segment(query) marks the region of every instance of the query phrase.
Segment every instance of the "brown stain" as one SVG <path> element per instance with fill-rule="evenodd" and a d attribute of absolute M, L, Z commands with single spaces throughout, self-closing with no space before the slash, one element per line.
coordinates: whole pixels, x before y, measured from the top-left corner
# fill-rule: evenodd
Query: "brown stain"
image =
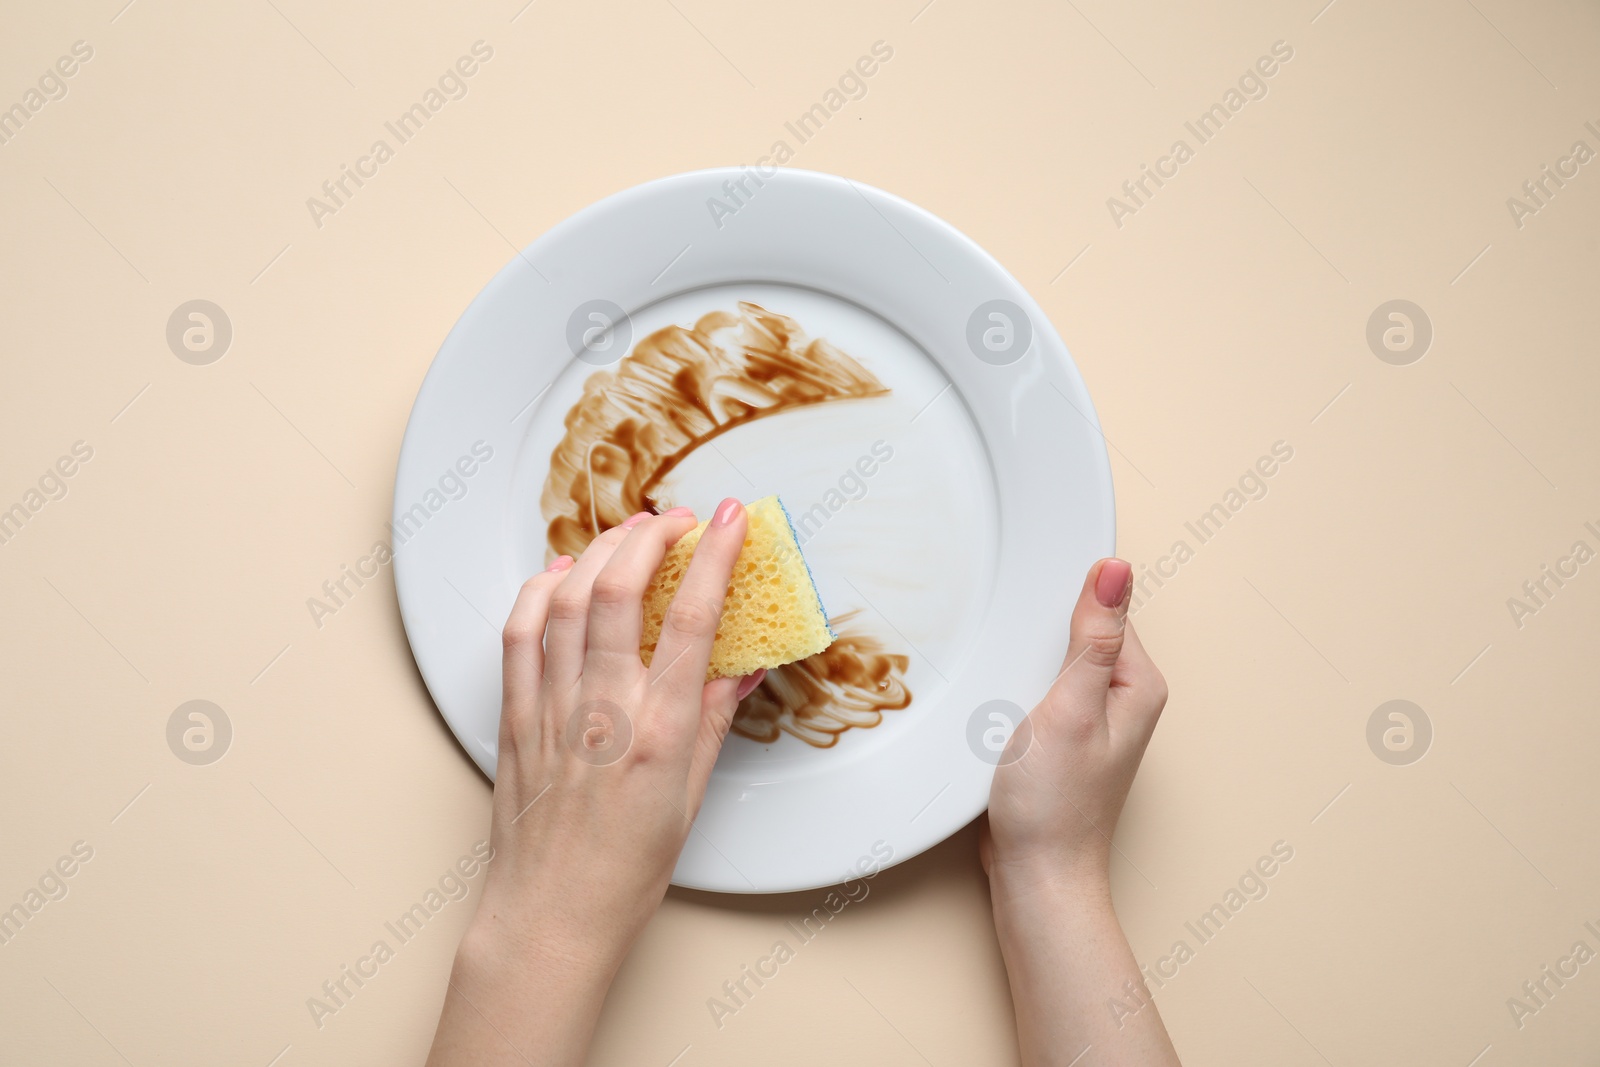
<path fill-rule="evenodd" d="M 848 354 L 823 339 L 807 340 L 794 319 L 742 301 L 735 312 L 715 311 L 702 316 L 691 329 L 672 325 L 644 337 L 613 371 L 596 372 L 585 381 L 582 395 L 564 417 L 565 434 L 554 450 L 539 504 L 547 526 L 547 562 L 562 554 L 578 556 L 594 537 L 640 511 L 662 511 L 672 504 L 661 496 L 661 482 L 692 452 L 730 430 L 768 416 L 815 404 L 888 395 L 889 389 Z M 816 747 L 832 747 L 845 729 L 877 726 L 885 711 L 907 708 L 912 697 L 903 680 L 909 657 L 885 652 L 880 643 L 866 634 L 843 632 L 823 653 L 773 670 L 740 706 L 731 729 L 749 739 L 771 743 L 784 731 Z M 854 616 L 853 611 L 834 620 L 842 625 Z"/>
<path fill-rule="evenodd" d="M 887 653 L 876 639 L 864 634 L 842 631 L 831 646 L 819 654 L 769 671 L 759 686 L 740 705 L 731 727 L 734 733 L 762 743 L 775 742 L 782 730 L 818 748 L 833 747 L 841 733 L 852 728 L 872 728 L 882 721 L 884 711 L 904 709 L 913 699 L 902 678 L 910 663 L 907 655 Z M 856 613 L 852 611 L 833 620 L 836 628 L 850 621 Z"/>
<path fill-rule="evenodd" d="M 642 339 L 614 371 L 598 372 L 585 381 L 582 396 L 565 417 L 566 434 L 552 453 L 550 470 L 541 497 L 541 511 L 548 521 L 548 561 L 561 554 L 576 555 L 594 536 L 642 510 L 661 510 L 670 505 L 658 496 L 660 483 L 688 454 L 722 434 L 760 418 L 814 404 L 887 395 L 889 390 L 848 354 L 822 339 L 807 342 L 795 321 L 746 301 L 736 312 L 716 311 L 702 316 L 691 329 L 671 325 Z"/>

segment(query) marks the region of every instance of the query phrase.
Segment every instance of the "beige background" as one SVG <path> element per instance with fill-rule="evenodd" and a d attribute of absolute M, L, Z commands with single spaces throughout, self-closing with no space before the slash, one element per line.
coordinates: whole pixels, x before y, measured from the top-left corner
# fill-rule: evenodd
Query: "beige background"
<path fill-rule="evenodd" d="M 469 902 L 451 905 L 319 1029 L 305 1004 L 486 832 L 489 789 L 441 723 L 413 668 L 387 571 L 318 630 L 304 601 L 382 536 L 404 418 L 438 344 L 472 296 L 518 247 L 598 197 L 677 170 L 754 160 L 877 39 L 895 56 L 793 162 L 891 189 L 947 219 L 995 254 L 1040 300 L 1075 354 L 1114 445 L 1122 555 L 1150 565 L 1277 440 L 1295 458 L 1136 615 L 1174 693 L 1118 833 L 1117 903 L 1139 959 L 1151 964 L 1277 840 L 1295 857 L 1157 996 L 1186 1064 L 1590 1064 L 1600 1044 L 1600 964 L 1590 964 L 1519 1030 L 1505 1002 L 1600 922 L 1595 654 L 1600 564 L 1589 564 L 1519 629 L 1505 602 L 1580 539 L 1597 549 L 1595 294 L 1600 255 L 1600 162 L 1591 163 L 1520 229 L 1505 202 L 1600 124 L 1600 10 L 1576 0 L 1259 1 L 1179 11 L 1155 2 L 756 5 L 706 0 L 367 5 L 97 2 L 8 6 L 0 39 L 0 106 L 10 106 L 80 39 L 95 55 L 0 151 L 5 387 L 0 393 L 0 509 L 14 505 L 80 439 L 94 455 L 0 552 L 5 729 L 0 907 L 10 907 L 80 839 L 94 856 L 0 953 L 0 1061 L 9 1064 L 420 1064 Z M 970 831 L 889 873 L 719 1031 L 705 1004 L 818 895 L 740 901 L 674 891 L 621 974 L 592 1061 L 662 1067 L 758 1063 L 1013 1064 L 1009 1002 Z M 305 204 L 479 38 L 495 56 L 337 215 L 315 227 Z M 1138 213 L 1115 226 L 1106 203 L 1280 39 L 1294 59 Z M 207 367 L 179 362 L 163 337 L 173 308 L 196 297 L 221 304 L 235 329 L 226 357 Z M 1394 697 L 1420 704 L 1436 732 L 1426 759 L 1392 767 L 1367 748 L 1367 718 Z M 1425 308 L 1436 336 L 1421 362 L 1393 367 L 1367 348 L 1368 315 L 1395 297 Z M 167 749 L 166 720 L 191 698 L 224 707 L 235 733 L 221 762 L 191 767 Z"/>

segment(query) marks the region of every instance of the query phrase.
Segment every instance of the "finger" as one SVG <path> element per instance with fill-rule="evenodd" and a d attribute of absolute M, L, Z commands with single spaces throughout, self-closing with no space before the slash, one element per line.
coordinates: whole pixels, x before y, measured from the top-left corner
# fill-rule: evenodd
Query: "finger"
<path fill-rule="evenodd" d="M 761 671 L 743 678 L 720 678 L 704 684 L 701 696 L 701 719 L 691 760 L 688 781 L 691 810 L 697 808 L 703 796 L 708 780 L 730 728 L 739 702 L 749 692 L 743 688 L 753 678 L 757 684 L 765 672 Z"/>
<path fill-rule="evenodd" d="M 1123 650 L 1126 614 L 1132 575 L 1131 565 L 1119 558 L 1101 559 L 1090 568 L 1071 619 L 1069 644 L 1063 667 L 1052 688 L 1063 687 L 1072 695 L 1086 700 L 1103 702 L 1110 686 L 1114 669 Z"/>
<path fill-rule="evenodd" d="M 669 548 L 696 525 L 692 511 L 684 508 L 671 511 L 659 517 L 650 517 L 636 525 L 602 568 L 593 583 L 590 596 L 587 660 L 592 666 L 598 658 L 615 657 L 643 671 L 640 653 L 643 625 L 643 599 L 659 569 Z"/>
<path fill-rule="evenodd" d="M 767 673 L 766 667 L 744 677 L 739 682 L 735 697 L 736 701 L 741 701 L 757 688 Z"/>
<path fill-rule="evenodd" d="M 703 687 L 701 726 L 690 767 L 689 784 L 691 799 L 696 806 L 703 796 L 707 781 L 729 731 L 739 703 L 760 684 L 767 672 L 763 669 L 743 677 L 715 679 Z"/>
<path fill-rule="evenodd" d="M 726 593 L 748 527 L 744 506 L 734 498 L 723 500 L 697 544 L 687 572 L 664 616 L 662 631 L 651 665 L 651 683 L 669 691 L 673 698 L 669 704 L 692 707 L 698 714 L 702 689 Z"/>
<path fill-rule="evenodd" d="M 545 571 L 528 579 L 521 587 L 503 629 L 503 661 L 502 742 L 510 738 L 510 728 L 532 708 L 543 676 L 544 651 L 543 643 L 551 596 L 573 563 L 571 556 L 559 556 Z"/>
<path fill-rule="evenodd" d="M 587 642 L 588 620 L 592 583 L 633 525 L 647 517 L 649 513 L 641 513 L 599 535 L 586 547 L 577 561 L 566 573 L 551 597 L 548 625 L 545 636 L 545 679 L 553 685 L 567 689 L 580 678 Z"/>
<path fill-rule="evenodd" d="M 1150 672 L 1155 670 L 1155 666 L 1144 646 L 1131 620 L 1126 620 L 1125 625 L 1124 646 L 1113 674 L 1112 685 L 1116 687 L 1132 687 L 1147 679 Z"/>
<path fill-rule="evenodd" d="M 1168 691 L 1165 679 L 1145 649 L 1131 621 L 1127 626 L 1123 650 L 1115 670 L 1107 709 L 1119 725 L 1142 747 L 1147 743 L 1156 726 L 1166 702 Z"/>

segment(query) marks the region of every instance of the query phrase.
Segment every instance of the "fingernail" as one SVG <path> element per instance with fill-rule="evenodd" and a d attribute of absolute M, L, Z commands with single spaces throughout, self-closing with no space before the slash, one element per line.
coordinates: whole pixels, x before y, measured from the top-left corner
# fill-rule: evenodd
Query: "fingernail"
<path fill-rule="evenodd" d="M 554 572 L 563 571 L 573 565 L 574 560 L 571 556 L 565 555 L 560 555 L 547 567 L 547 572 Z"/>
<path fill-rule="evenodd" d="M 761 669 L 741 680 L 736 691 L 736 700 L 742 700 L 758 687 L 767 673 L 765 669 Z"/>
<path fill-rule="evenodd" d="M 692 517 L 694 513 L 691 508 L 683 506 L 679 506 L 670 509 L 663 513 L 665 516 Z"/>
<path fill-rule="evenodd" d="M 631 529 L 650 516 L 651 512 L 639 512 L 626 520 L 620 524 L 621 528 L 626 529 Z"/>
<path fill-rule="evenodd" d="M 1103 564 L 1096 582 L 1095 591 L 1097 600 L 1106 608 L 1118 608 L 1127 597 L 1131 588 L 1132 566 L 1126 561 L 1116 558 L 1110 558 Z"/>
<path fill-rule="evenodd" d="M 742 509 L 742 503 L 735 498 L 727 498 L 719 506 L 714 516 L 712 526 L 723 527 L 729 525 Z"/>

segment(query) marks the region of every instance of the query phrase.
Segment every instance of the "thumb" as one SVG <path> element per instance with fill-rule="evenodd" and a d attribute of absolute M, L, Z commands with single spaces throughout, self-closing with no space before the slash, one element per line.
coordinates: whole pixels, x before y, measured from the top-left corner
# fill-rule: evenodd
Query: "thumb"
<path fill-rule="evenodd" d="M 720 740 L 727 732 L 740 702 L 758 687 L 767 674 L 766 669 L 761 669 L 741 677 L 719 678 L 705 684 L 702 695 L 702 724 L 713 732 Z"/>
<path fill-rule="evenodd" d="M 1132 577 L 1132 564 L 1117 558 L 1106 558 L 1090 568 L 1071 619 L 1069 646 L 1058 682 L 1078 695 L 1104 697 L 1109 688 L 1114 668 L 1122 652 Z"/>
<path fill-rule="evenodd" d="M 742 677 L 719 678 L 705 684 L 702 693 L 702 715 L 690 768 L 691 788 L 697 796 L 702 793 L 740 702 L 761 683 L 766 674 L 764 669 Z"/>

